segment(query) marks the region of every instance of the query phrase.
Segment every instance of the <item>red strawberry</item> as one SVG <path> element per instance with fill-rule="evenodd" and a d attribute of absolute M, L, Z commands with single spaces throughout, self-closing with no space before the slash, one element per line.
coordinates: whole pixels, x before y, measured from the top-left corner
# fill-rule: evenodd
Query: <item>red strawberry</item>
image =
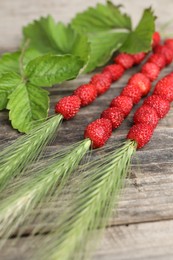
<path fill-rule="evenodd" d="M 155 64 L 161 69 L 163 69 L 166 65 L 166 60 L 164 55 L 163 54 L 155 53 L 153 54 L 152 54 L 148 60 L 148 62 L 151 62 Z"/>
<path fill-rule="evenodd" d="M 162 54 L 165 56 L 166 64 L 167 65 L 171 63 L 173 59 L 173 50 L 166 46 L 167 45 L 161 46 L 163 45 L 158 45 L 154 50 L 155 53 Z"/>
<path fill-rule="evenodd" d="M 116 58 L 115 56 L 114 62 L 120 65 L 125 69 L 127 69 L 131 68 L 134 64 L 134 60 L 132 55 L 126 53 L 123 53 L 119 54 Z"/>
<path fill-rule="evenodd" d="M 101 118 L 105 118 L 110 120 L 112 124 L 112 128 L 115 129 L 119 127 L 124 119 L 124 115 L 122 111 L 118 108 L 116 107 L 113 107 L 109 108 L 103 111 L 101 115 Z"/>
<path fill-rule="evenodd" d="M 97 91 L 94 85 L 90 84 L 86 84 L 79 86 L 74 92 L 73 94 L 79 97 L 81 101 L 81 106 L 85 106 L 91 103 L 96 99 L 97 95 Z"/>
<path fill-rule="evenodd" d="M 140 89 L 137 85 L 132 84 L 128 84 L 122 91 L 120 95 L 123 96 L 127 96 L 131 98 L 133 102 L 133 104 L 137 104 L 140 100 L 142 96 L 142 93 Z"/>
<path fill-rule="evenodd" d="M 147 95 L 150 90 L 151 86 L 151 82 L 150 81 L 144 74 L 140 73 L 137 73 L 131 77 L 129 81 L 129 84 L 132 84 L 136 86 L 141 90 L 142 94 L 142 96 Z"/>
<path fill-rule="evenodd" d="M 102 118 L 94 121 L 87 126 L 85 130 L 84 136 L 85 138 L 89 138 L 92 142 L 92 146 L 93 148 L 97 148 L 102 147 L 109 138 L 111 136 L 112 130 L 112 126 L 111 121 L 107 119 Z"/>
<path fill-rule="evenodd" d="M 80 108 L 81 102 L 80 98 L 74 95 L 70 96 L 63 97 L 62 99 L 58 100 L 60 101 L 56 104 L 55 108 L 55 112 L 60 114 L 63 115 L 64 119 L 68 120 L 69 119 L 73 118 L 79 110 Z"/>
<path fill-rule="evenodd" d="M 166 39 L 164 43 L 164 44 L 172 50 L 173 50 L 173 39 L 169 38 L 171 39 Z"/>
<path fill-rule="evenodd" d="M 104 68 L 102 72 L 104 72 L 102 73 L 108 72 L 110 73 L 112 77 L 112 81 L 116 81 L 117 80 L 123 75 L 124 71 L 124 69 L 121 65 L 117 64 L 112 64 L 114 65 L 109 65 Z"/>
<path fill-rule="evenodd" d="M 153 95 L 145 99 L 144 104 L 154 108 L 156 111 L 159 118 L 160 119 L 164 117 L 168 112 L 170 108 L 170 105 L 168 101 L 163 99 L 159 96 L 157 95 Z"/>
<path fill-rule="evenodd" d="M 155 95 L 159 95 L 161 98 L 166 100 L 170 102 L 172 102 L 173 100 L 173 77 L 165 77 L 161 79 L 156 85 L 154 92 Z"/>
<path fill-rule="evenodd" d="M 139 149 L 141 148 L 150 141 L 151 137 L 153 133 L 153 127 L 147 124 L 139 123 L 141 124 L 136 124 L 132 126 L 127 136 L 127 139 L 135 140 L 137 143 L 137 148 Z"/>
<path fill-rule="evenodd" d="M 119 97 L 115 97 L 112 101 L 110 105 L 110 107 L 116 107 L 120 109 L 124 114 L 125 117 L 129 114 L 133 106 L 133 103 L 132 98 L 131 98 L 127 96 L 117 96 Z"/>
<path fill-rule="evenodd" d="M 160 44 L 161 38 L 159 32 L 154 32 L 152 36 L 152 46 L 153 48 Z"/>
<path fill-rule="evenodd" d="M 95 86 L 95 87 L 97 91 L 97 95 L 100 95 L 107 91 L 110 87 L 111 83 L 112 82 L 108 73 L 100 73 L 102 74 L 97 74 L 92 77 L 90 83 Z"/>
<path fill-rule="evenodd" d="M 144 75 L 150 79 L 150 81 L 154 81 L 158 76 L 160 71 L 159 67 L 155 64 L 150 62 L 148 62 L 144 64 L 141 70 L 141 71 Z"/>
<path fill-rule="evenodd" d="M 155 128 L 158 123 L 159 120 L 156 110 L 150 106 L 146 105 L 143 105 L 135 112 L 133 120 L 135 124 L 141 123 L 145 124 L 149 124 L 151 127 Z"/>
<path fill-rule="evenodd" d="M 147 55 L 143 52 L 141 52 L 139 53 L 130 55 L 132 56 L 134 60 L 134 64 L 138 65 L 139 64 L 140 64 L 145 57 Z"/>

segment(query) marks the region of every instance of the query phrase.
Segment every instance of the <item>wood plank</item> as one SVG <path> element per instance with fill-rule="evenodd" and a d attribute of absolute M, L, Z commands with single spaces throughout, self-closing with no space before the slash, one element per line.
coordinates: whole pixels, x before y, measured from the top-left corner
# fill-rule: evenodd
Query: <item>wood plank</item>
<path fill-rule="evenodd" d="M 97 249 L 93 256 L 93 260 L 116 260 L 114 259 L 123 260 L 132 260 L 130 259 L 139 260 L 173 260 L 172 240 L 173 242 L 173 221 L 164 221 L 160 222 L 143 223 L 133 225 L 123 225 L 107 228 L 103 239 L 101 239 Z M 32 259 L 33 252 L 37 252 L 41 238 L 22 237 L 15 240 L 12 239 L 8 241 L 1 253 L 1 260 L 27 260 Z"/>

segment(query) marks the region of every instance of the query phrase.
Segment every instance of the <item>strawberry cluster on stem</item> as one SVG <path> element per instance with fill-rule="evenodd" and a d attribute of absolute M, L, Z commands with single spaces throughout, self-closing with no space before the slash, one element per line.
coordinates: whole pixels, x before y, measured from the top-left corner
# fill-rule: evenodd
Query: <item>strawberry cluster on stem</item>
<path fill-rule="evenodd" d="M 164 45 L 161 45 L 157 33 L 156 41 L 153 42 L 154 54 L 151 55 L 147 61 L 142 67 L 141 72 L 134 74 L 129 80 L 127 86 L 126 85 L 119 96 L 114 98 L 111 103 L 109 108 L 103 111 L 101 115 L 101 118 L 96 120 L 88 125 L 85 130 L 84 137 L 89 138 L 92 142 L 92 147 L 95 148 L 102 147 L 110 137 L 113 129 L 115 129 L 119 127 L 125 118 L 130 112 L 133 106 L 139 102 L 141 98 L 149 93 L 151 86 L 151 82 L 155 80 L 158 77 L 160 70 L 172 62 L 173 58 L 173 49 L 170 44 L 172 41 L 171 39 L 165 41 Z M 170 74 L 157 84 L 156 88 L 152 96 L 147 98 L 143 105 L 135 114 L 134 119 L 135 125 L 129 133 L 128 138 L 136 140 L 138 144 L 138 148 L 143 147 L 149 140 L 154 128 L 157 124 L 160 118 L 163 118 L 168 111 L 170 107 L 169 102 L 171 102 L 173 93 L 172 88 L 172 80 L 173 76 Z M 144 142 L 139 138 L 142 136 L 141 131 L 146 137 Z M 148 136 L 145 134 L 148 130 Z M 159 50 L 164 49 L 164 52 Z M 137 136 L 138 133 L 139 139 Z M 136 139 L 134 138 L 136 135 Z"/>
<path fill-rule="evenodd" d="M 81 107 L 86 106 L 90 104 L 95 100 L 97 96 L 104 94 L 110 87 L 112 83 L 116 81 L 123 75 L 125 71 L 133 66 L 140 64 L 147 55 L 143 52 L 140 53 L 131 55 L 124 53 L 120 53 L 114 60 L 114 64 L 108 65 L 104 68 L 103 68 L 102 72 L 97 74 L 93 76 L 88 84 L 84 84 L 80 86 L 74 91 L 72 95 L 61 98 L 55 107 L 55 113 L 61 114 L 64 119 L 68 120 L 74 117 L 78 112 Z"/>

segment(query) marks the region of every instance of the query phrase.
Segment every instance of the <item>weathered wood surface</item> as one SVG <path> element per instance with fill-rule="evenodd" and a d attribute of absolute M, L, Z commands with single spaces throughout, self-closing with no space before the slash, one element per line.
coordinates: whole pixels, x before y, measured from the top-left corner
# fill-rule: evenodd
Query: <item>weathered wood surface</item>
<path fill-rule="evenodd" d="M 143 259 L 167 259 L 173 259 L 173 252 L 172 248 L 173 240 L 173 158 L 173 110 L 171 109 L 168 116 L 160 122 L 154 134 L 151 142 L 144 148 L 137 152 L 133 162 L 131 177 L 127 180 L 127 184 L 121 196 L 117 212 L 114 211 L 100 246 L 95 253 L 93 259 L 111 260 L 116 259 L 120 260 Z M 0 28 L 0 32 L 2 36 L 0 40 L 0 51 L 15 49 L 18 46 L 21 35 L 21 27 L 32 19 L 51 12 L 55 18 L 67 22 L 79 10 L 83 10 L 89 5 L 93 5 L 98 1 L 91 1 L 83 2 L 78 0 L 66 1 L 46 1 L 42 0 L 37 3 L 34 0 L 26 1 L 19 0 L 13 1 L 8 0 L 4 1 L 0 0 L 0 15 L 1 19 Z M 136 67 L 125 74 L 121 80 L 114 84 L 110 90 L 105 95 L 98 98 L 91 106 L 82 109 L 75 119 L 64 123 L 53 144 L 49 150 L 54 150 L 58 146 L 66 146 L 71 143 L 81 140 L 83 136 L 83 130 L 88 123 L 97 118 L 102 110 L 107 107 L 112 97 L 118 94 L 126 83 L 131 74 L 137 71 Z M 36 249 L 31 237 L 16 239 L 10 239 L 0 254 L 0 259 L 6 260 L 31 259 L 32 252 Z M 146 3 L 134 1 L 123 1 L 123 4 L 127 7 L 127 11 L 132 13 L 135 21 L 141 12 L 141 7 L 148 6 L 152 3 L 156 10 L 159 17 L 158 24 L 162 24 L 171 19 L 171 13 L 173 9 L 173 2 L 168 0 L 163 2 L 159 1 L 144 1 Z M 88 81 L 91 75 L 84 75 L 73 81 L 62 84 L 63 88 L 56 86 L 50 90 L 51 105 L 50 114 L 53 114 L 54 104 L 60 97 L 69 94 L 77 86 Z M 0 114 L 1 133 L 0 134 L 0 141 L 6 140 L 8 142 L 18 137 L 18 133 L 12 129 L 8 120 L 8 115 L 6 111 Z M 124 139 L 128 130 L 132 123 L 132 117 L 134 110 L 128 118 L 116 132 L 115 131 L 108 143 L 115 143 Z M 161 73 L 160 78 L 172 69 L 173 71 L 173 66 L 167 68 Z M 129 7 L 133 5 L 133 10 Z"/>

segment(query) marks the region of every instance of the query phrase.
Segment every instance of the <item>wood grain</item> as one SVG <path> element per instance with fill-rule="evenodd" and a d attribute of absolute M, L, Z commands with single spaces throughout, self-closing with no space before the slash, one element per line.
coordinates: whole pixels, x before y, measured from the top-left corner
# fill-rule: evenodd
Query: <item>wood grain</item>
<path fill-rule="evenodd" d="M 126 185 L 124 190 L 121 195 L 119 205 L 117 211 L 114 210 L 113 214 L 110 220 L 103 239 L 93 257 L 93 259 L 110 260 L 116 259 L 121 260 L 129 260 L 133 259 L 146 260 L 166 260 L 173 259 L 172 240 L 173 242 L 173 175 L 173 111 L 172 108 L 167 117 L 160 122 L 154 134 L 150 143 L 144 148 L 137 152 L 133 159 L 130 178 L 126 180 Z M 19 44 L 21 36 L 21 26 L 26 24 L 34 18 L 48 13 L 52 13 L 56 19 L 68 22 L 74 15 L 78 11 L 84 10 L 89 5 L 94 5 L 97 1 L 89 0 L 85 2 L 77 0 L 69 1 L 58 1 L 53 0 L 47 1 L 43 0 L 37 2 L 33 0 L 27 1 L 18 0 L 14 1 L 7 0 L 5 1 L 0 1 L 0 16 L 2 21 L 0 24 L 0 33 L 4 36 L 0 38 L 0 50 L 4 51 L 16 49 Z M 114 84 L 105 96 L 101 96 L 89 107 L 83 108 L 77 116 L 72 120 L 68 122 L 64 122 L 52 145 L 49 148 L 50 151 L 63 147 L 80 140 L 83 138 L 83 131 L 86 125 L 99 116 L 101 111 L 107 107 L 113 96 L 118 95 L 130 76 L 139 69 L 133 68 L 126 73 L 118 82 Z M 33 238 L 29 236 L 28 237 L 16 238 L 10 239 L 0 254 L 0 259 L 7 260 L 31 259 L 31 256 L 36 248 Z M 156 10 L 159 17 L 158 25 L 166 22 L 170 19 L 173 6 L 173 2 L 168 0 L 163 2 L 153 1 L 138 1 L 123 1 L 128 11 L 132 13 L 135 23 L 138 19 L 142 8 L 152 4 Z M 79 85 L 88 81 L 92 74 L 88 75 L 84 75 L 73 81 L 64 83 L 60 86 L 54 86 L 50 91 L 51 104 L 50 105 L 50 114 L 53 114 L 54 106 L 55 102 L 61 97 L 70 93 Z M 0 114 L 0 123 L 1 127 L 0 138 L 0 143 L 4 142 L 9 143 L 20 135 L 11 128 L 7 111 Z M 128 130 L 132 124 L 133 114 L 137 106 L 118 130 L 114 132 L 108 143 L 113 144 L 122 141 L 126 136 Z M 160 78 L 173 69 L 173 66 L 167 68 L 161 73 Z"/>

